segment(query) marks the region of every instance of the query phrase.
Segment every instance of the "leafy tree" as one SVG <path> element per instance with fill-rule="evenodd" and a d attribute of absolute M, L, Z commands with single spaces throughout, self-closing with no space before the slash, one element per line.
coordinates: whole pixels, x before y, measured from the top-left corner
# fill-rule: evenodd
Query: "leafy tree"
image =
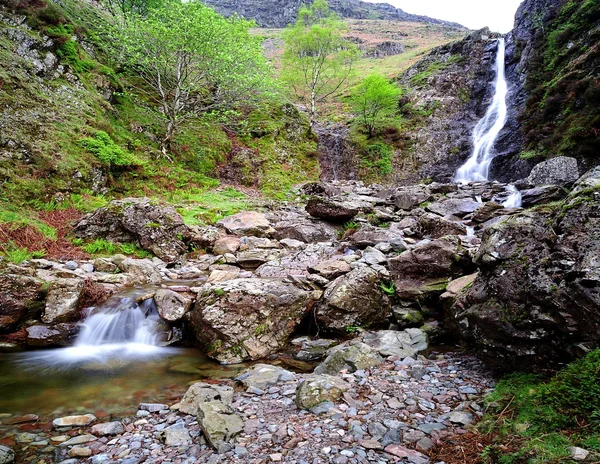
<path fill-rule="evenodd" d="M 160 7 L 165 2 L 162 0 L 104 0 L 103 4 L 105 5 L 108 10 L 115 18 L 119 18 L 125 22 L 132 20 L 137 15 L 145 16 L 150 9 Z"/>
<path fill-rule="evenodd" d="M 392 115 L 398 106 L 398 100 L 401 94 L 401 89 L 396 86 L 383 76 L 376 74 L 372 74 L 364 79 L 361 83 L 352 93 L 351 100 L 354 111 L 358 114 L 361 123 L 368 132 L 370 137 L 373 137 L 375 131 L 384 120 Z"/>
<path fill-rule="evenodd" d="M 158 8 L 149 10 L 145 17 L 136 16 L 119 29 L 120 43 L 123 47 L 123 58 L 128 67 L 141 78 L 143 84 L 139 86 L 159 107 L 165 124 L 161 150 L 166 157 L 175 134 L 184 122 L 210 110 L 221 110 L 242 102 L 246 105 L 250 105 L 272 89 L 271 70 L 263 56 L 260 38 L 251 36 L 249 32 L 252 23 L 237 17 L 227 19 L 197 1 L 171 1 Z"/>
<path fill-rule="evenodd" d="M 346 24 L 334 13 L 330 11 L 326 0 L 316 0 L 310 7 L 302 6 L 295 24 L 287 27 L 283 34 L 284 46 L 282 79 L 290 84 L 297 97 L 302 101 L 309 104 L 311 126 L 314 122 L 318 104 L 324 101 L 341 89 L 353 71 L 353 65 L 360 55 L 358 48 L 350 42 L 344 39 L 343 35 L 347 29 Z"/>

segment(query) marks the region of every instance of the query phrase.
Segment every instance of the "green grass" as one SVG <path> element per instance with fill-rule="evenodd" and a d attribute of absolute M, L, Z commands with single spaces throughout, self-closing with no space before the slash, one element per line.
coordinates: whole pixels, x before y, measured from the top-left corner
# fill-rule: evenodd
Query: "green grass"
<path fill-rule="evenodd" d="M 46 255 L 43 251 L 39 251 L 31 252 L 26 248 L 22 248 L 17 246 L 14 242 L 10 242 L 7 244 L 0 244 L 0 255 L 6 260 L 11 263 L 16 264 L 20 264 L 25 261 L 34 258 L 41 258 Z"/>
<path fill-rule="evenodd" d="M 193 189 L 181 191 L 177 191 L 168 197 L 168 201 L 178 205 L 177 210 L 187 225 L 200 225 L 213 224 L 220 219 L 244 210 L 251 208 L 252 202 L 245 194 L 231 187 L 227 187 L 221 190 L 207 190 Z"/>
<path fill-rule="evenodd" d="M 591 450 L 600 450 L 600 350 L 596 350 L 568 366 L 549 380 L 532 374 L 513 374 L 500 381 L 494 392 L 487 397 L 486 402 L 491 411 L 484 418 L 478 427 L 481 433 L 496 435 L 495 443 L 485 451 L 486 463 L 497 463 L 508 464 L 525 462 L 533 464 L 570 462 L 568 446 L 578 446 Z M 520 445 L 517 450 L 506 454 L 502 447 L 503 443 L 516 440 Z"/>
<path fill-rule="evenodd" d="M 12 229 L 17 229 L 23 227 L 30 226 L 47 238 L 55 241 L 57 237 L 57 230 L 34 217 L 34 214 L 22 209 L 18 209 L 14 206 L 0 203 L 0 224 L 9 224 Z"/>
<path fill-rule="evenodd" d="M 79 239 L 75 239 L 73 243 L 89 254 L 95 257 L 106 256 L 110 256 L 118 253 L 139 258 L 152 258 L 153 254 L 140 248 L 136 245 L 132 243 L 117 244 L 103 239 L 98 239 L 92 242 L 84 243 Z"/>

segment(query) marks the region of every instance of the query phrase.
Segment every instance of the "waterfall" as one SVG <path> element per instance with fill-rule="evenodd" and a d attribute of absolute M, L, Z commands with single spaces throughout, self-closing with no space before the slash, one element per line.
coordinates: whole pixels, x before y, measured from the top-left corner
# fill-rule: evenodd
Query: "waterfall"
<path fill-rule="evenodd" d="M 513 185 L 508 185 L 506 188 L 510 195 L 508 197 L 502 204 L 503 207 L 508 208 L 520 208 L 522 205 L 522 195 L 520 191 Z"/>
<path fill-rule="evenodd" d="M 496 78 L 495 83 L 495 93 L 492 102 L 483 118 L 479 121 L 474 130 L 473 137 L 474 149 L 469 159 L 458 169 L 454 181 L 460 183 L 467 183 L 473 181 L 487 181 L 491 162 L 495 155 L 494 144 L 506 122 L 507 116 L 507 105 L 506 100 L 508 88 L 505 76 L 505 40 L 501 37 L 498 41 L 498 50 L 495 65 Z"/>
<path fill-rule="evenodd" d="M 165 328 L 158 314 L 154 301 L 150 299 L 140 302 L 136 301 L 137 292 L 126 296 L 114 297 L 101 306 L 92 309 L 88 317 L 83 321 L 82 326 L 73 346 L 57 349 L 28 352 L 21 355 L 21 362 L 28 367 L 66 367 L 93 362 L 103 364 L 117 365 L 137 359 L 160 356 L 173 353 L 174 349 L 159 346 L 160 334 Z"/>

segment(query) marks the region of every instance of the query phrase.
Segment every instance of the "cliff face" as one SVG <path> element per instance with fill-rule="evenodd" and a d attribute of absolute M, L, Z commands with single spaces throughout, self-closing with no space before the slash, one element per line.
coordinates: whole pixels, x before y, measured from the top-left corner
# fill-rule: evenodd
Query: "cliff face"
<path fill-rule="evenodd" d="M 246 18 L 255 20 L 260 27 L 267 27 L 282 28 L 295 21 L 299 10 L 302 4 L 311 3 L 301 0 L 203 0 L 205 4 L 212 6 L 220 13 L 226 16 L 236 13 Z M 429 23 L 464 28 L 459 24 L 422 16 L 410 14 L 389 4 L 383 3 L 372 4 L 358 0 L 329 0 L 330 8 L 344 18 L 359 19 L 374 19 Z"/>
<path fill-rule="evenodd" d="M 599 163 L 598 145 L 600 138 L 600 3 L 593 0 L 525 0 L 516 14 L 514 30 L 506 37 L 506 71 L 509 87 L 507 123 L 496 144 L 497 156 L 492 163 L 490 175 L 492 179 L 508 182 L 526 177 L 534 165 L 547 158 L 563 155 L 577 157 L 581 173 Z M 402 157 L 411 161 L 409 175 L 447 182 L 472 151 L 471 133 L 479 118 L 483 116 L 492 97 L 496 48 L 495 36 L 484 30 L 474 34 L 462 41 L 436 49 L 405 73 L 401 79 L 402 83 L 411 90 L 409 104 L 405 113 L 408 145 Z"/>

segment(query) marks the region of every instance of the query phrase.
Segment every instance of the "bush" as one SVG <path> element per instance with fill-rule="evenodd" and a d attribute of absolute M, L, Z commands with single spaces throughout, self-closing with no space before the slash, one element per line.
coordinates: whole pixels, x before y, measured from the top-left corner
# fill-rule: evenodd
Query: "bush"
<path fill-rule="evenodd" d="M 139 166 L 143 164 L 141 160 L 133 154 L 125 150 L 114 142 L 106 132 L 98 131 L 94 138 L 85 138 L 80 141 L 80 145 L 87 150 L 95 155 L 102 163 L 111 167 L 115 166 L 122 167 Z"/>

